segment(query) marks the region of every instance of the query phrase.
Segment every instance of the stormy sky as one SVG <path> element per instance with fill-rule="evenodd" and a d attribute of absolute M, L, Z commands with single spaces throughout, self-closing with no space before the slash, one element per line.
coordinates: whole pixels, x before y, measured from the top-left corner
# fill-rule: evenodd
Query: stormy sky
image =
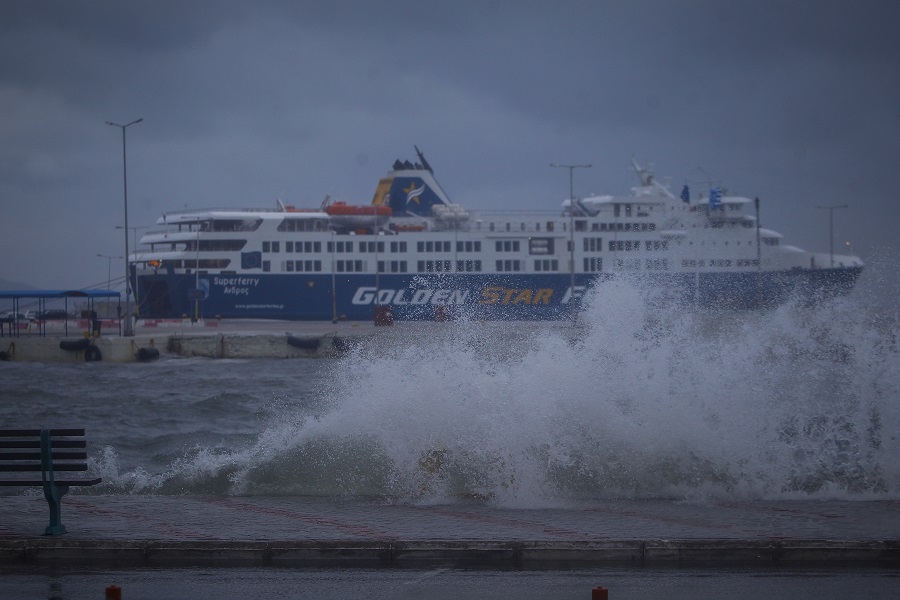
<path fill-rule="evenodd" d="M 319 205 L 326 195 L 353 203 L 370 203 L 376 184 L 396 158 L 415 159 L 413 144 L 421 147 L 451 199 L 469 208 L 555 210 L 568 195 L 568 175 L 549 163 L 591 163 L 593 168 L 576 171 L 575 194 L 624 193 L 636 182 L 629 160 L 652 163 L 659 179 L 701 190 L 718 183 L 733 193 L 762 199 L 762 225 L 784 233 L 787 242 L 811 250 L 828 250 L 828 212 L 817 205 L 849 205 L 835 212 L 835 248 L 844 252 L 846 241 L 866 262 L 894 265 L 900 253 L 900 37 L 896 32 L 900 9 L 894 3 L 844 0 L 823 2 L 659 0 L 583 1 L 311 2 L 303 0 L 66 1 L 0 3 L 0 227 L 1 279 L 46 288 L 105 287 L 109 265 L 120 279 L 124 261 L 99 257 L 124 255 L 122 131 L 104 123 L 145 119 L 127 129 L 128 218 L 139 234 L 166 210 L 223 206 Z"/>

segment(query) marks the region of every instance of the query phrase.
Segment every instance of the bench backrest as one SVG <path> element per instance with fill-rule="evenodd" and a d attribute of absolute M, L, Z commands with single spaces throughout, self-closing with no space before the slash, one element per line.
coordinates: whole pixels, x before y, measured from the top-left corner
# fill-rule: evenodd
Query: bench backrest
<path fill-rule="evenodd" d="M 88 471 L 85 432 L 84 427 L 75 429 L 0 429 L 0 472 L 45 472 L 64 471 L 69 472 Z"/>

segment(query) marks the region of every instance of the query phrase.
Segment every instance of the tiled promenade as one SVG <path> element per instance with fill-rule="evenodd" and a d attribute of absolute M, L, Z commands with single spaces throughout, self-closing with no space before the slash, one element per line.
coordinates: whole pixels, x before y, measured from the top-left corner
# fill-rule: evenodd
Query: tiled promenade
<path fill-rule="evenodd" d="M 71 495 L 63 500 L 63 522 L 70 533 L 54 538 L 41 536 L 48 519 L 47 505 L 41 496 L 0 496 L 0 563 L 84 563 L 107 566 L 238 565 L 364 566 L 471 565 L 498 567 L 551 568 L 613 563 L 650 564 L 868 564 L 900 567 L 900 501 L 806 501 L 691 503 L 660 500 L 597 500 L 559 509 L 500 509 L 477 501 L 440 505 L 414 505 L 367 498 Z"/>

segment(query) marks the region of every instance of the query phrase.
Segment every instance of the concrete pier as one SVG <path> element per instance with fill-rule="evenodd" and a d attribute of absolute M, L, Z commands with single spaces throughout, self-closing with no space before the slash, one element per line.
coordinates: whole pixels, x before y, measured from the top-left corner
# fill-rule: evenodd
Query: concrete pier
<path fill-rule="evenodd" d="M 139 360 L 139 349 L 154 348 L 161 353 L 184 357 L 228 358 L 312 358 L 333 357 L 345 351 L 347 341 L 390 331 L 391 327 L 375 327 L 373 323 L 343 322 L 338 323 L 261 320 L 227 320 L 197 321 L 174 319 L 166 320 L 138 321 L 133 338 L 120 336 L 114 327 L 103 327 L 101 336 L 93 336 L 86 321 L 73 321 L 64 326 L 61 322 L 49 323 L 40 330 L 36 327 L 19 331 L 19 335 L 0 338 L 0 356 L 5 360 L 43 362 L 62 362 L 83 363 L 88 357 L 83 349 L 69 350 L 61 348 L 61 342 L 75 342 L 87 337 L 99 352 L 100 360 L 107 362 L 133 362 Z M 308 342 L 297 346 L 297 340 Z"/>
<path fill-rule="evenodd" d="M 900 501 L 775 501 L 690 503 L 664 500 L 594 500 L 563 508 L 524 509 L 500 508 L 476 500 L 442 505 L 418 505 L 374 498 L 93 495 L 76 494 L 64 498 L 62 520 L 70 533 L 57 537 L 41 536 L 47 520 L 47 502 L 37 496 L 0 496 L 0 564 L 71 564 L 168 567 L 201 565 L 206 566 L 481 566 L 499 568 L 568 568 L 598 565 L 735 565 L 872 566 L 900 568 Z"/>

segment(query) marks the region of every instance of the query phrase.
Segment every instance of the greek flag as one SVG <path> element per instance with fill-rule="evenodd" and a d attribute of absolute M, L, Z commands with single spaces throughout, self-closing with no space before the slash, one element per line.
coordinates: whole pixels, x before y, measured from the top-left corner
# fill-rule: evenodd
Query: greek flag
<path fill-rule="evenodd" d="M 682 200 L 686 203 L 690 203 L 690 191 L 689 186 L 685 183 L 681 192 L 680 196 Z"/>
<path fill-rule="evenodd" d="M 710 208 L 715 208 L 721 205 L 721 189 L 717 187 L 710 190 L 709 205 Z"/>

